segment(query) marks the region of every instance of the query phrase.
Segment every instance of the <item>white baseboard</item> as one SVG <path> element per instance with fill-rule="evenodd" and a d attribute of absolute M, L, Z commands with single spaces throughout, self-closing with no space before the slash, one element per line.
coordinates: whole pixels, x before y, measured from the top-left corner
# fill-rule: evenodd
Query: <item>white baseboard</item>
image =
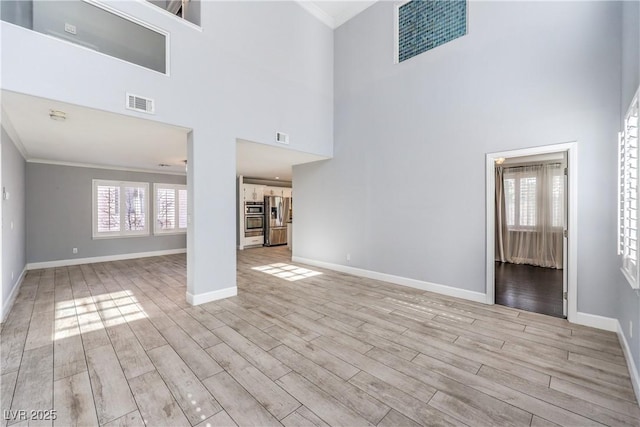
<path fill-rule="evenodd" d="M 292 261 L 328 269 L 349 274 L 356 276 L 373 279 L 432 292 L 482 303 L 486 303 L 486 294 L 462 289 L 444 285 L 427 282 L 409 278 L 352 267 L 320 261 L 294 256 L 292 256 Z"/>
<path fill-rule="evenodd" d="M 15 283 L 11 292 L 8 298 L 3 304 L 1 308 L 0 317 L 0 323 L 4 323 L 12 307 L 19 292 L 20 287 L 25 276 L 27 271 L 26 265 L 25 267 Z"/>
<path fill-rule="evenodd" d="M 613 318 L 590 314 L 582 312 L 577 312 L 575 318 L 571 319 L 572 323 L 604 330 L 612 332 L 616 332 L 618 328 L 618 320 Z"/>
<path fill-rule="evenodd" d="M 631 380 L 635 393 L 636 399 L 640 406 L 640 376 L 636 365 L 632 356 L 632 353 L 621 326 L 620 322 L 616 320 L 617 327 L 616 330 L 627 364 L 630 375 Z"/>
<path fill-rule="evenodd" d="M 50 268 L 85 264 L 107 262 L 141 258 L 168 255 L 186 253 L 186 248 L 181 248 L 179 249 L 175 249 L 154 251 L 146 252 L 121 254 L 105 256 L 81 258 L 31 263 L 27 263 L 27 270 Z"/>
<path fill-rule="evenodd" d="M 189 304 L 194 305 L 198 305 L 206 303 L 235 296 L 237 295 L 237 287 L 235 286 L 233 287 L 225 288 L 220 290 L 198 294 L 192 294 L 188 292 L 186 294 L 186 299 Z"/>

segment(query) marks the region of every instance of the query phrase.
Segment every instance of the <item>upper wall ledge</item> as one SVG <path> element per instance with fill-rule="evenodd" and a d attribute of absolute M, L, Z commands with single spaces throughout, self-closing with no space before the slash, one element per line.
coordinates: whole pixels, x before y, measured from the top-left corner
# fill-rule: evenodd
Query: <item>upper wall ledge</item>
<path fill-rule="evenodd" d="M 136 2 L 143 5 L 145 7 L 149 8 L 155 12 L 168 17 L 176 22 L 179 22 L 183 25 L 190 28 L 203 33 L 202 27 L 191 22 L 185 19 L 179 17 L 158 6 L 157 6 L 146 0 L 133 0 Z M 92 3 L 98 5 L 102 7 L 111 9 L 122 15 L 123 14 L 128 15 L 129 18 L 138 19 L 124 11 L 120 9 L 117 9 L 111 6 L 114 2 L 101 0 L 83 0 L 88 3 Z"/>

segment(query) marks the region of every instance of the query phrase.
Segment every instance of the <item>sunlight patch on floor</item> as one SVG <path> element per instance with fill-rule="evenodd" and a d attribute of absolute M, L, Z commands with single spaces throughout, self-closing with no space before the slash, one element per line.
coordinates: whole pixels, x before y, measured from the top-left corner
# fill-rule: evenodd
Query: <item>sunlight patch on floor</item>
<path fill-rule="evenodd" d="M 323 274 L 320 272 L 284 263 L 273 263 L 275 264 L 263 265 L 265 266 L 252 267 L 252 270 L 258 271 L 278 277 L 288 281 L 295 281 Z"/>
<path fill-rule="evenodd" d="M 148 317 L 131 290 L 124 290 L 115 292 L 62 301 L 55 303 L 55 318 L 53 339 L 54 341 L 85 333 L 123 324 Z"/>

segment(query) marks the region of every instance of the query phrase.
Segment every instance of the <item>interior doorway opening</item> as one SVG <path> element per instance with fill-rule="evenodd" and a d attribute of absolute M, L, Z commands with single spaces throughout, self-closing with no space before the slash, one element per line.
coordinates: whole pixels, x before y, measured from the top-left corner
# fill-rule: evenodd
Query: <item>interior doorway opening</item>
<path fill-rule="evenodd" d="M 487 302 L 553 316 L 571 318 L 576 311 L 575 246 L 569 237 L 575 233 L 575 209 L 576 143 L 570 143 L 487 154 Z"/>

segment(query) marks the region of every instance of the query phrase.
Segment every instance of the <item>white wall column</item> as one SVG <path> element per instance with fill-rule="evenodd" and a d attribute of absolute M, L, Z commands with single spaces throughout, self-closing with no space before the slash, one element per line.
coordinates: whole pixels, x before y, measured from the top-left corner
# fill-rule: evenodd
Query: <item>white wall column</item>
<path fill-rule="evenodd" d="M 188 135 L 188 163 L 187 176 L 189 221 L 187 235 L 187 301 L 191 304 L 196 305 L 236 295 L 236 245 L 235 216 L 236 212 L 235 195 L 235 138 L 217 133 L 210 124 L 206 126 L 198 126 Z"/>

